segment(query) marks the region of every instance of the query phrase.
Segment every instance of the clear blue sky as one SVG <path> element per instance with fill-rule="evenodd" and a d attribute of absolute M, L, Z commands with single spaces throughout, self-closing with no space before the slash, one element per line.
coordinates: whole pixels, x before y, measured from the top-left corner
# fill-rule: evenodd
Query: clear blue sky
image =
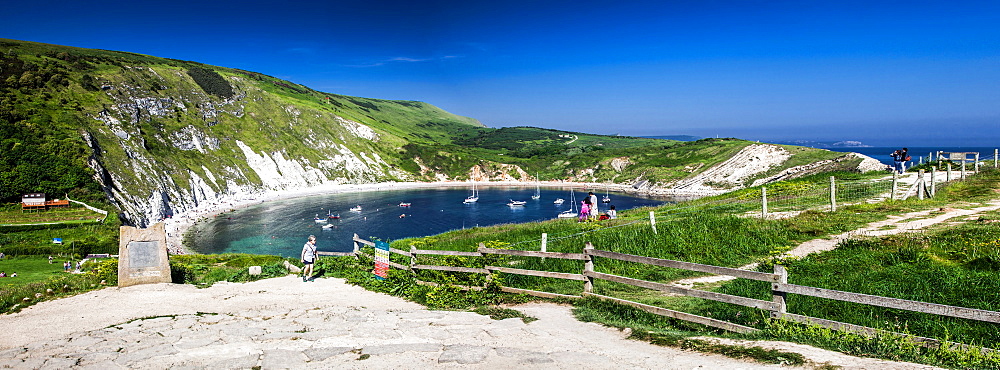
<path fill-rule="evenodd" d="M 0 13 L 0 37 L 90 48 L 126 51 L 255 71 L 279 77 L 326 92 L 376 98 L 424 101 L 461 115 L 477 118 L 490 127 L 527 125 L 602 134 L 728 136 L 757 140 L 859 140 L 871 145 L 967 145 L 1000 146 L 1000 1 L 517 1 L 202 1 L 34 1 L 7 1 Z"/>

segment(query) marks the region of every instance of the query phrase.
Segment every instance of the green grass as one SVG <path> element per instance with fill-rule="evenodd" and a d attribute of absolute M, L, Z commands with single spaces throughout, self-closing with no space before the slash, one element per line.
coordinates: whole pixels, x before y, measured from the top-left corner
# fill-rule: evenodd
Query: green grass
<path fill-rule="evenodd" d="M 8 257 L 0 260 L 0 271 L 6 272 L 8 276 L 16 272 L 19 276 L 15 278 L 0 278 L 0 289 L 8 289 L 28 284 L 42 281 L 65 274 L 62 263 L 68 259 L 60 257 L 54 259 L 53 263 L 49 264 L 47 256 L 25 256 L 23 257 Z"/>
<path fill-rule="evenodd" d="M 54 208 L 48 210 L 30 211 L 22 211 L 19 203 L 17 204 L 8 204 L 0 206 L 0 225 L 32 224 L 41 223 L 59 223 L 63 222 L 80 223 L 94 222 L 96 219 L 105 217 L 103 215 L 78 205 L 72 204 L 68 207 Z"/>

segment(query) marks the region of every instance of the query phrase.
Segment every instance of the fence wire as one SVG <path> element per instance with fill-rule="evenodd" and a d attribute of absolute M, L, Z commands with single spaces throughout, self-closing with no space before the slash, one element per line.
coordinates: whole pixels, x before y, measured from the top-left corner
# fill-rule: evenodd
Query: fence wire
<path fill-rule="evenodd" d="M 703 198 L 676 204 L 653 211 L 653 220 L 656 224 L 672 222 L 701 213 L 722 213 L 758 217 L 777 218 L 791 216 L 809 210 L 825 212 L 834 208 L 863 203 L 875 203 L 893 199 L 898 200 L 918 196 L 917 176 L 909 176 L 897 178 L 894 185 L 893 175 L 872 179 L 846 180 L 834 179 L 832 197 L 830 183 L 798 181 L 794 180 L 775 184 L 765 190 L 760 188 L 740 190 L 725 198 Z M 926 184 L 922 189 L 928 197 L 933 182 L 935 188 L 941 188 L 949 182 L 974 180 L 969 177 L 974 173 L 971 169 L 967 171 L 966 178 L 961 178 L 961 172 L 953 166 L 951 173 L 945 173 L 945 163 L 933 163 L 943 168 L 932 179 L 929 173 L 925 173 Z M 554 243 L 563 240 L 639 224 L 650 224 L 650 219 L 641 216 L 636 220 L 616 225 L 564 234 L 547 234 L 547 243 Z M 517 249 L 523 245 L 538 246 L 542 241 L 542 237 L 511 243 L 510 248 Z M 986 160 L 981 158 L 981 166 L 985 167 Z M 765 191 L 767 200 L 765 209 L 764 195 Z"/>

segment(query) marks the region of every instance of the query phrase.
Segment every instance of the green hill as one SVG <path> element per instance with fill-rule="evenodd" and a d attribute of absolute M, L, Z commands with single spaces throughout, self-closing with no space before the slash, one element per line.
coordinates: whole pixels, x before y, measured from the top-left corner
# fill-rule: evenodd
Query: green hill
<path fill-rule="evenodd" d="M 595 135 L 527 127 L 491 129 L 472 118 L 457 116 L 425 102 L 371 99 L 326 93 L 259 73 L 137 54 L 0 39 L 0 200 L 15 201 L 24 192 L 42 192 L 89 201 L 104 201 L 118 207 L 127 223 L 142 225 L 204 204 L 276 190 L 300 188 L 324 184 L 400 181 L 531 179 L 535 178 L 630 184 L 645 180 L 648 186 L 665 188 L 723 162 L 753 143 L 734 139 L 707 139 L 691 142 Z M 794 157 L 753 176 L 757 179 L 795 165 L 836 158 L 843 154 L 809 149 L 790 149 Z M 721 189 L 746 184 L 714 184 Z"/>

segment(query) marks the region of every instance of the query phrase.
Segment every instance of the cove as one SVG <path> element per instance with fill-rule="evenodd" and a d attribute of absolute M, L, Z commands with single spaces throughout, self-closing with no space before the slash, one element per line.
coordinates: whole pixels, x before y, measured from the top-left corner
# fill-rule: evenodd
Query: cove
<path fill-rule="evenodd" d="M 353 249 L 352 237 L 356 232 L 361 238 L 391 241 L 405 238 L 435 235 L 451 230 L 508 223 L 522 223 L 554 219 L 560 212 L 570 208 L 570 188 L 541 188 L 539 200 L 530 199 L 536 189 L 523 187 L 483 187 L 479 189 L 479 202 L 464 205 L 463 200 L 471 193 L 467 188 L 440 188 L 355 192 L 320 195 L 266 202 L 222 214 L 210 220 L 200 222 L 189 230 L 186 241 L 194 252 L 205 254 L 240 253 L 279 255 L 289 257 L 297 257 L 308 235 L 316 235 L 320 251 L 349 251 Z M 618 211 L 640 207 L 661 205 L 670 201 L 666 199 L 649 199 L 611 192 L 610 198 Z M 341 218 L 322 223 L 314 222 L 315 215 L 324 218 L 328 213 L 339 214 Z M 574 192 L 578 205 L 587 192 L 577 187 Z M 506 204 L 511 200 L 527 201 L 524 206 L 511 207 Z M 559 205 L 553 203 L 556 198 L 564 198 L 566 203 Z M 410 207 L 399 207 L 400 202 L 410 203 Z M 355 206 L 361 206 L 362 211 L 349 211 Z M 609 204 L 600 203 L 602 213 Z M 594 190 L 600 200 L 605 194 Z M 329 223 L 331 228 L 322 228 Z"/>

